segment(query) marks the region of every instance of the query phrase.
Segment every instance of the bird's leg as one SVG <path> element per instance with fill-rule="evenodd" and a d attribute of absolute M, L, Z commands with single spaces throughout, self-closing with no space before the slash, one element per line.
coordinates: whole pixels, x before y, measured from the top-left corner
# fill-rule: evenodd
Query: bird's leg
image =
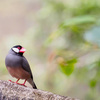
<path fill-rule="evenodd" d="M 26 78 L 23 84 L 24 86 L 27 80 Z"/>
<path fill-rule="evenodd" d="M 15 82 L 14 82 L 10 80 L 9 81 L 13 83 L 14 83 L 25 86 L 26 88 L 25 82 L 26 84 L 27 79 L 26 78 L 23 84 L 17 82 L 21 79 L 19 79 Z"/>
<path fill-rule="evenodd" d="M 23 84 L 19 83 L 18 84 L 19 79 L 14 83 L 21 85 L 22 85 L 26 87 L 25 82 L 26 84 L 27 79 L 25 80 Z"/>
<path fill-rule="evenodd" d="M 13 80 L 7 80 L 13 83 L 16 83 L 12 81 Z"/>
<path fill-rule="evenodd" d="M 19 79 L 14 83 L 20 84 L 17 82 L 21 79 Z"/>
<path fill-rule="evenodd" d="M 25 82 L 26 84 L 27 79 L 26 78 L 23 84 L 20 84 L 24 86 L 26 87 Z"/>
<path fill-rule="evenodd" d="M 17 82 L 21 79 L 19 79 L 15 82 L 13 82 L 12 80 L 8 80 L 13 83 L 20 84 Z"/>

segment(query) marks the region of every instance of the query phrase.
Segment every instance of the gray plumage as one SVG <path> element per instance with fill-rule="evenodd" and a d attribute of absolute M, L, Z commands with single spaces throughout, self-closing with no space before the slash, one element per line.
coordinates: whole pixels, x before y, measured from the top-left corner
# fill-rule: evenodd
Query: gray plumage
<path fill-rule="evenodd" d="M 30 76 L 31 77 L 27 79 L 28 78 L 26 78 L 28 82 L 31 84 L 34 89 L 38 89 L 37 88 L 33 80 L 33 78 L 31 70 L 29 64 L 27 60 L 23 55 L 23 53 L 17 53 L 15 52 L 11 49 L 6 57 L 5 61 L 6 67 L 11 68 L 9 69 L 13 68 L 11 69 L 15 68 L 15 72 L 12 73 L 16 73 L 16 68 L 20 68 L 24 70 L 23 71 L 27 72 Z M 19 46 L 19 45 L 18 44 L 18 46 Z M 20 71 L 20 73 L 21 73 L 21 72 Z M 18 72 L 18 74 L 19 74 L 19 73 Z M 23 74 L 24 74 L 24 73 L 23 72 Z M 24 77 L 23 78 L 24 80 Z"/>

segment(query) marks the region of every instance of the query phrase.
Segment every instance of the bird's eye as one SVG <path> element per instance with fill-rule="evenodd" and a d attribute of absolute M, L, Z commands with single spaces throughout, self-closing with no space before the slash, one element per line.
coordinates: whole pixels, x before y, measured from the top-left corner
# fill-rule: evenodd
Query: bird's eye
<path fill-rule="evenodd" d="M 19 49 L 20 51 L 20 47 L 16 47 Z"/>

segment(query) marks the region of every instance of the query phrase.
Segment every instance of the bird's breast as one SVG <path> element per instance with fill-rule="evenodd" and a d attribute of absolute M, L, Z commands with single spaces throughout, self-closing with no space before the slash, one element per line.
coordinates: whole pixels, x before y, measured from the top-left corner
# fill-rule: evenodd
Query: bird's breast
<path fill-rule="evenodd" d="M 7 67 L 8 72 L 12 75 L 10 76 L 12 76 L 18 79 L 29 79 L 31 77 L 30 73 L 29 73 L 26 71 L 20 66 L 16 67 L 17 68 L 8 66 Z"/>
<path fill-rule="evenodd" d="M 11 54 L 8 54 L 6 57 L 5 62 L 6 66 L 14 67 L 19 66 L 21 66 L 23 60 L 22 57 Z"/>

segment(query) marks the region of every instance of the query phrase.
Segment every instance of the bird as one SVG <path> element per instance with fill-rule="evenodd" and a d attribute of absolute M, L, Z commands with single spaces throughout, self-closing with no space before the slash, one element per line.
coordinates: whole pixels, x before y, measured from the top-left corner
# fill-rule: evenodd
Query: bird
<path fill-rule="evenodd" d="M 16 45 L 12 47 L 9 51 L 5 59 L 5 64 L 7 69 L 11 76 L 16 78 L 17 80 L 18 81 L 14 82 L 10 80 L 8 80 L 14 83 L 21 84 L 19 85 L 24 85 L 25 86 L 26 81 L 30 83 L 31 86 L 35 89 L 37 89 L 37 87 L 34 82 L 32 72 L 29 64 L 27 60 L 23 55 L 26 50 L 25 48 L 20 45 Z M 18 82 L 20 79 L 24 79 L 25 80 L 23 84 L 18 83 Z"/>

